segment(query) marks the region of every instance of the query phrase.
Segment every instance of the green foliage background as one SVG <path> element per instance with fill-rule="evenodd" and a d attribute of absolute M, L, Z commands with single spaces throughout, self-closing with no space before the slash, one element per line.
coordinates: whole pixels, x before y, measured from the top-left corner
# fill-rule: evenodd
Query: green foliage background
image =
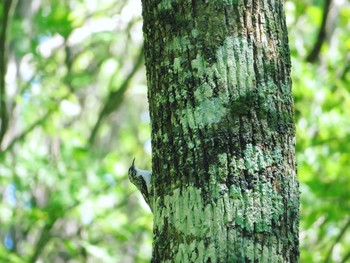
<path fill-rule="evenodd" d="M 4 0 L 0 6 L 1 32 L 7 29 L 6 38 L 0 36 L 0 42 L 5 44 L 3 63 L 7 68 L 7 73 L 0 72 L 5 85 L 1 86 L 7 108 L 0 108 L 9 121 L 5 136 L 1 142 L 0 163 L 0 262 L 34 262 L 40 259 L 45 262 L 148 262 L 151 256 L 152 216 L 141 196 L 127 180 L 127 170 L 134 156 L 137 166 L 150 170 L 151 158 L 150 132 L 145 74 L 143 63 L 141 5 L 139 0 L 66 0 L 60 1 L 38 0 Z M 301 181 L 301 262 L 346 262 L 350 257 L 350 55 L 350 4 L 346 1 L 289 0 L 285 2 L 293 67 L 292 73 L 296 112 L 298 173 Z M 316 60 L 307 63 L 307 58 L 315 46 L 325 13 L 328 14 L 324 38 Z M 328 2 L 332 3 L 328 12 L 323 4 Z M 13 5 L 6 11 L 5 2 Z"/>

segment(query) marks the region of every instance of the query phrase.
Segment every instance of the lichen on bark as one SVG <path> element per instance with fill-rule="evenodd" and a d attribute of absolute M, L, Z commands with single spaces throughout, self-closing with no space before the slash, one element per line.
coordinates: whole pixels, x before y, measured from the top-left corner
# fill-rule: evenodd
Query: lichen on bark
<path fill-rule="evenodd" d="M 295 140 L 293 101 L 291 90 L 289 49 L 282 1 L 262 0 L 169 1 L 143 0 L 145 52 L 152 131 L 153 166 L 152 185 L 154 221 L 154 231 L 153 262 L 298 262 L 298 251 L 299 194 L 294 152 Z"/>

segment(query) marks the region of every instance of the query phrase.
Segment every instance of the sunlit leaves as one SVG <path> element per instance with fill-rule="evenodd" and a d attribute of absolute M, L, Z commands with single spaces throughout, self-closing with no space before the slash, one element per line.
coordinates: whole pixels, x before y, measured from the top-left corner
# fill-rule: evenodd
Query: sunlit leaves
<path fill-rule="evenodd" d="M 341 1 L 334 1 L 335 7 L 331 14 L 333 22 L 329 30 L 318 61 L 312 64 L 304 62 L 303 57 L 311 48 L 316 39 L 323 13 L 323 1 L 309 7 L 298 1 L 289 1 L 287 5 L 296 6 L 293 12 L 287 12 L 287 16 L 293 16 L 288 19 L 295 22 L 289 26 L 289 30 L 291 39 L 290 43 L 293 56 L 293 89 L 295 97 L 297 132 L 297 146 L 298 172 L 301 183 L 301 256 L 302 262 L 323 262 L 335 242 L 335 236 L 341 232 L 341 228 L 349 214 L 350 204 L 350 172 L 348 165 L 350 158 L 349 136 L 350 132 L 349 113 L 349 83 L 344 72 L 349 62 L 348 57 L 349 50 L 344 48 L 344 44 L 350 39 L 348 14 L 350 6 Z M 337 241 L 337 249 L 333 249 L 332 258 L 335 262 L 341 262 L 349 245 L 349 229 L 347 229 L 344 237 Z M 303 23 L 303 27 L 294 26 Z"/>
<path fill-rule="evenodd" d="M 141 125 L 142 136 L 138 136 L 140 112 L 147 110 L 144 73 L 131 82 L 143 88 L 135 100 L 129 100 L 133 96 L 125 96 L 125 102 L 104 122 L 94 145 L 89 145 L 88 137 L 109 92 L 117 90 L 133 66 L 133 56 L 139 53 L 142 38 L 140 13 L 126 1 L 20 1 L 12 21 L 9 36 L 11 48 L 9 52 L 7 85 L 14 87 L 7 97 L 11 112 L 10 129 L 0 167 L 1 177 L 1 189 L 5 194 L 0 207 L 1 221 L 0 236 L 5 247 L 0 250 L 0 259 L 5 262 L 20 262 L 20 258 L 26 262 L 40 258 L 53 262 L 59 259 L 73 259 L 78 262 L 100 260 L 104 262 L 123 262 L 128 259 L 134 258 L 141 262 L 150 258 L 151 218 L 149 211 L 140 209 L 139 197 L 129 183 L 126 174 L 132 158 L 136 156 L 145 167 L 150 165 L 150 157 L 143 149 L 143 144 L 150 138 L 149 123 Z M 130 95 L 134 92 L 129 85 Z M 136 222 L 135 217 L 144 219 Z M 124 106 L 132 103 L 137 106 Z M 16 235 L 11 235 L 14 228 Z M 128 32 L 133 27 L 133 33 Z"/>

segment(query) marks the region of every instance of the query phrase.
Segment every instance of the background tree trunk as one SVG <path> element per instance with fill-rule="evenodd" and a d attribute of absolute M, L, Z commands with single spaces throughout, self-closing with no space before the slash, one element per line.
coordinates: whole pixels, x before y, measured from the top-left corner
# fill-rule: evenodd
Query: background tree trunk
<path fill-rule="evenodd" d="M 197 1 L 143 0 L 143 9 L 145 44 L 145 52 L 152 131 L 153 166 L 152 199 L 154 218 L 154 229 L 153 262 L 298 262 L 299 193 L 295 159 L 295 133 L 290 71 L 291 67 L 286 24 L 281 0 L 229 0 Z"/>

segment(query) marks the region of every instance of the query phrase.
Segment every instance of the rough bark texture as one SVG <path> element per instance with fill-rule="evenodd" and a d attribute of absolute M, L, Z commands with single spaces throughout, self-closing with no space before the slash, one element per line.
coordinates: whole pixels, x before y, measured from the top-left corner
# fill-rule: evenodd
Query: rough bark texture
<path fill-rule="evenodd" d="M 295 133 L 290 71 L 291 67 L 286 24 L 281 0 L 191 0 L 143 0 L 143 9 L 145 44 L 145 52 L 152 131 L 153 169 L 151 197 L 154 215 L 154 231 L 153 262 L 298 262 L 299 193 L 295 159 Z"/>

